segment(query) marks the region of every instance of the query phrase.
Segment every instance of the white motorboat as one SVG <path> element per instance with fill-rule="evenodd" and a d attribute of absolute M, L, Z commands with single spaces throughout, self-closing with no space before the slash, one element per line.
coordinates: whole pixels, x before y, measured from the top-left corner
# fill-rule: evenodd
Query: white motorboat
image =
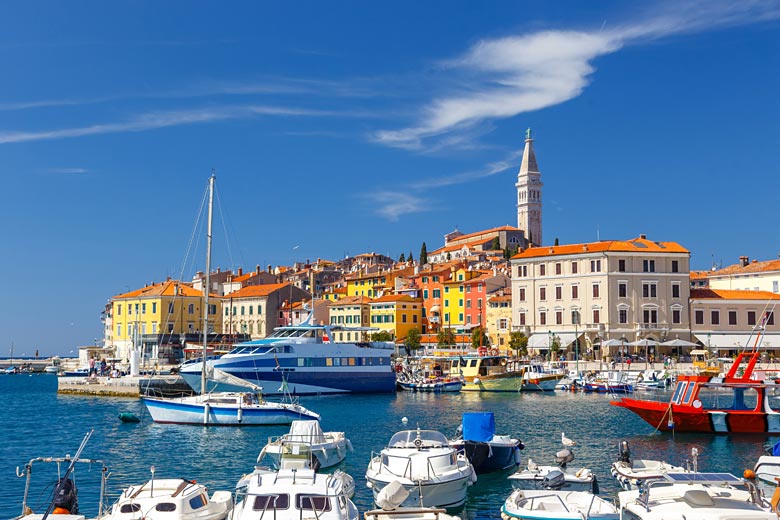
<path fill-rule="evenodd" d="M 780 456 L 775 456 L 767 455 L 759 457 L 759 458 L 753 470 L 755 474 L 756 478 L 766 483 L 772 484 L 773 486 L 777 483 L 776 478 L 780 478 Z"/>
<path fill-rule="evenodd" d="M 370 510 L 364 513 L 364 520 L 461 520 L 459 516 L 447 515 L 446 509 L 425 507 L 402 507 L 401 504 L 409 497 L 409 491 L 405 489 L 401 483 L 397 481 L 393 481 L 382 489 L 377 496 L 376 500 L 377 504 L 381 509 Z"/>
<path fill-rule="evenodd" d="M 450 445 L 457 449 L 462 450 L 478 474 L 517 468 L 521 460 L 520 450 L 524 449 L 524 444 L 519 440 L 508 435 L 496 435 L 494 415 L 492 412 L 465 412 L 462 416 L 462 423 L 458 429 L 459 437 L 450 441 Z"/>
<path fill-rule="evenodd" d="M 98 520 L 136 520 L 162 518 L 169 520 L 223 520 L 229 513 L 233 507 L 232 491 L 216 491 L 209 497 L 207 488 L 201 484 L 185 479 L 155 479 L 153 470 L 152 479 L 141 485 L 131 486 L 124 490 L 112 507 L 111 512 Z"/>
<path fill-rule="evenodd" d="M 618 520 L 620 516 L 617 507 L 611 502 L 588 492 L 580 491 L 521 490 L 515 490 L 501 507 L 501 516 L 503 520 Z"/>
<path fill-rule="evenodd" d="M 466 498 L 467 488 L 476 481 L 476 473 L 464 453 L 451 446 L 444 435 L 435 430 L 406 430 L 394 434 L 385 448 L 378 454 L 373 453 L 366 472 L 367 486 L 372 489 L 375 501 L 383 488 L 396 480 L 411 494 L 401 505 L 405 506 L 454 508 L 464 505 Z"/>
<path fill-rule="evenodd" d="M 354 492 L 354 481 L 350 475 L 338 470 L 331 474 L 318 474 L 312 467 L 313 456 L 309 444 L 289 442 L 283 444 L 279 470 L 257 466 L 253 472 L 241 478 L 236 487 L 236 504 L 230 517 L 231 520 L 258 520 L 262 519 L 289 520 L 313 519 L 322 520 L 358 520 L 359 516 L 358 510 L 350 498 Z"/>
<path fill-rule="evenodd" d="M 630 454 L 630 449 L 626 441 L 621 441 L 619 448 L 619 459 L 611 465 L 611 474 L 618 482 L 623 490 L 632 490 L 640 488 L 642 483 L 652 479 L 656 479 L 660 478 L 667 473 L 682 473 L 687 471 L 685 468 L 669 464 L 663 461 L 640 459 L 631 459 Z"/>
<path fill-rule="evenodd" d="M 585 491 L 597 494 L 599 489 L 597 479 L 590 469 L 586 468 L 571 469 L 566 466 L 574 460 L 573 441 L 566 439 L 573 446 L 566 447 L 555 454 L 554 461 L 556 465 L 540 465 L 529 458 L 525 468 L 520 469 L 508 477 L 514 488 L 524 490 L 552 489 L 570 491 Z"/>
<path fill-rule="evenodd" d="M 767 509 L 754 485 L 728 473 L 705 473 L 688 472 L 684 473 L 666 473 L 659 479 L 646 481 L 641 490 L 623 491 L 618 494 L 621 517 L 625 519 L 644 520 L 777 520 L 777 514 Z"/>
<path fill-rule="evenodd" d="M 352 451 L 351 443 L 345 436 L 344 432 L 323 432 L 318 422 L 313 420 L 297 420 L 292 422 L 289 433 L 276 437 L 271 437 L 259 455 L 258 462 L 267 456 L 273 463 L 278 468 L 284 443 L 298 442 L 310 444 L 311 451 L 318 460 L 319 468 L 326 468 L 337 465 L 344 460 L 348 451 Z"/>

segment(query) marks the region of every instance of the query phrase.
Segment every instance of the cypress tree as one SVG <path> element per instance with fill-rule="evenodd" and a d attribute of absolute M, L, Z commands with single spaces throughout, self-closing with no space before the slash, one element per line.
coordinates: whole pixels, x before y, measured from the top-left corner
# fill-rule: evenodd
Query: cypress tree
<path fill-rule="evenodd" d="M 419 262 L 422 266 L 428 263 L 427 254 L 427 248 L 425 242 L 422 243 L 420 254 L 419 257 Z"/>

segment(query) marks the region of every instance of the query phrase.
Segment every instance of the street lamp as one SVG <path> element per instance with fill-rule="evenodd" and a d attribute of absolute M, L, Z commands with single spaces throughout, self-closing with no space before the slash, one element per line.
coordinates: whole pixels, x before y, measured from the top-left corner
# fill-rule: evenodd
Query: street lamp
<path fill-rule="evenodd" d="M 627 339 L 624 334 L 620 339 L 621 343 L 621 371 L 623 368 L 623 361 L 625 349 L 625 343 Z"/>

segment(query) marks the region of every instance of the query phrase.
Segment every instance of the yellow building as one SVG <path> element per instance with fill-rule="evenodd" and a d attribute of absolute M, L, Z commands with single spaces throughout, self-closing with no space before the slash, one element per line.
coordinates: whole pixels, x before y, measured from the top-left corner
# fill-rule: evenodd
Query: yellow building
<path fill-rule="evenodd" d="M 412 328 L 421 331 L 423 302 L 421 298 L 414 298 L 407 295 L 397 295 L 393 294 L 370 300 L 370 326 L 391 333 L 397 342 L 405 339 Z"/>
<path fill-rule="evenodd" d="M 379 296 L 380 294 L 393 291 L 395 288 L 397 278 L 407 278 L 413 275 L 414 269 L 410 267 L 400 269 L 380 271 L 369 273 L 362 273 L 346 277 L 347 287 L 347 296 L 365 296 L 370 298 Z"/>
<path fill-rule="evenodd" d="M 498 349 L 501 354 L 512 354 L 514 353 L 509 346 L 512 323 L 511 295 L 508 290 L 505 294 L 497 294 L 489 298 L 487 303 L 486 320 L 486 327 L 492 347 Z"/>
<path fill-rule="evenodd" d="M 454 270 L 451 279 L 442 283 L 443 288 L 442 301 L 443 308 L 441 309 L 442 327 L 451 327 L 459 329 L 465 327 L 465 295 L 464 282 L 478 276 L 484 273 L 477 270 L 469 270 L 462 267 Z"/>
<path fill-rule="evenodd" d="M 150 285 L 112 298 L 113 339 L 116 352 L 115 356 L 122 360 L 129 360 L 129 353 L 134 341 L 143 349 L 143 354 L 149 358 L 167 358 L 169 353 L 159 351 L 162 342 L 161 335 L 202 334 L 203 326 L 203 293 L 195 289 L 189 284 L 178 281 L 168 280 L 161 283 Z M 210 295 L 209 308 L 209 333 L 219 332 L 222 328 L 221 302 L 217 295 Z"/>
<path fill-rule="evenodd" d="M 329 312 L 329 322 L 332 327 L 370 327 L 370 299 L 360 296 L 344 297 L 328 304 Z M 334 331 L 334 336 L 333 340 L 337 342 L 343 342 L 364 341 L 368 339 L 367 332 L 355 331 Z"/>

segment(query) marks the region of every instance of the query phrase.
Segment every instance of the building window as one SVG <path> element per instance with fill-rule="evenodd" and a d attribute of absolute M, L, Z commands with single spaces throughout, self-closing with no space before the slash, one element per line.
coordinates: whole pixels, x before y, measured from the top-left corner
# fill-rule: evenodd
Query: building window
<path fill-rule="evenodd" d="M 555 264 L 555 269 L 556 275 L 561 275 L 562 273 L 562 264 L 559 262 Z"/>
<path fill-rule="evenodd" d="M 116 333 L 118 337 L 121 336 L 121 324 L 118 324 L 117 327 L 117 333 Z"/>
<path fill-rule="evenodd" d="M 755 325 L 756 323 L 756 312 L 754 311 L 748 311 L 747 314 L 747 324 L 750 325 Z"/>
<path fill-rule="evenodd" d="M 188 307 L 188 314 L 194 314 L 194 304 L 189 304 Z"/>
<path fill-rule="evenodd" d="M 459 323 L 463 323 L 464 320 L 463 315 L 462 313 L 459 313 Z"/>
<path fill-rule="evenodd" d="M 719 311 L 717 310 L 712 310 L 711 313 L 711 324 L 716 325 L 720 324 L 719 315 Z"/>
<path fill-rule="evenodd" d="M 555 299 L 557 300 L 561 300 L 562 298 L 562 287 L 560 286 L 556 286 L 555 289 Z"/>
<path fill-rule="evenodd" d="M 672 287 L 672 297 L 675 298 L 680 298 L 680 285 L 676 283 L 671 285 L 671 289 Z"/>
<path fill-rule="evenodd" d="M 576 261 L 572 261 L 571 268 L 572 275 L 573 274 L 577 274 L 578 272 L 578 262 Z"/>
<path fill-rule="evenodd" d="M 242 305 L 240 308 L 240 315 L 242 315 L 242 317 L 245 313 L 245 307 Z"/>
<path fill-rule="evenodd" d="M 703 325 L 704 323 L 704 311 L 702 310 L 695 310 L 694 314 L 694 318 L 695 324 L 699 325 Z"/>
<path fill-rule="evenodd" d="M 671 270 L 674 274 L 675 273 L 679 272 L 679 261 L 675 260 L 672 260 L 671 265 Z"/>
<path fill-rule="evenodd" d="M 562 316 L 563 315 L 562 311 L 556 311 L 555 315 L 556 317 L 556 324 L 561 325 L 563 321 Z"/>
<path fill-rule="evenodd" d="M 681 322 L 681 311 L 678 309 L 673 309 L 672 312 L 672 320 L 674 324 L 680 324 Z"/>
<path fill-rule="evenodd" d="M 412 314 L 413 319 L 413 323 L 418 323 L 418 317 L 415 313 L 413 316 Z"/>
<path fill-rule="evenodd" d="M 402 319 L 402 323 L 407 323 L 407 314 L 403 313 L 404 314 L 401 314 Z"/>
<path fill-rule="evenodd" d="M 527 277 L 527 266 L 525 265 L 521 265 L 523 266 L 518 266 L 518 277 Z"/>
<path fill-rule="evenodd" d="M 593 312 L 593 322 L 596 323 L 600 323 L 600 310 L 596 309 L 594 309 Z"/>
<path fill-rule="evenodd" d="M 158 325 L 155 321 L 153 324 L 152 322 L 152 334 L 157 334 L 157 331 Z"/>
<path fill-rule="evenodd" d="M 643 283 L 643 298 L 657 298 L 657 285 L 654 283 Z"/>
<path fill-rule="evenodd" d="M 173 323 L 168 323 L 167 326 L 168 332 L 172 334 L 174 326 Z"/>
<path fill-rule="evenodd" d="M 593 284 L 592 289 L 592 294 L 594 298 L 600 297 L 599 296 L 599 285 L 597 284 Z"/>
<path fill-rule="evenodd" d="M 627 297 L 627 284 L 623 282 L 619 282 L 621 283 L 618 283 L 618 296 L 623 298 Z"/>
<path fill-rule="evenodd" d="M 653 309 L 644 309 L 643 312 L 643 319 L 645 324 L 657 324 L 657 310 Z"/>
<path fill-rule="evenodd" d="M 598 260 L 591 260 L 591 272 L 593 273 L 597 272 L 601 272 L 601 261 L 600 259 Z"/>
<path fill-rule="evenodd" d="M 154 302 L 152 304 L 152 313 L 155 314 L 157 313 L 157 304 L 158 303 Z"/>
<path fill-rule="evenodd" d="M 478 309 L 482 309 L 482 304 L 483 300 L 480 298 L 478 298 L 477 303 L 477 307 Z"/>
<path fill-rule="evenodd" d="M 541 287 L 540 290 L 540 300 L 544 301 L 545 299 L 546 301 L 546 289 L 545 287 Z"/>
<path fill-rule="evenodd" d="M 119 304 L 117 306 L 117 315 L 121 315 L 122 313 L 122 306 L 123 305 Z"/>
<path fill-rule="evenodd" d="M 546 313 L 545 311 L 541 311 L 540 313 L 540 317 L 539 321 L 540 325 L 546 325 Z"/>
<path fill-rule="evenodd" d="M 774 325 L 774 319 L 773 312 L 769 311 L 765 313 L 765 325 Z"/>
<path fill-rule="evenodd" d="M 618 261 L 618 271 L 621 272 L 626 272 L 626 261 L 625 259 L 621 259 L 619 260 Z"/>
<path fill-rule="evenodd" d="M 434 289 L 433 292 L 433 298 L 440 298 L 441 296 L 441 290 L 439 289 Z"/>
<path fill-rule="evenodd" d="M 520 325 L 525 325 L 526 323 L 526 315 L 524 312 L 520 312 L 522 313 L 519 313 L 519 317 Z"/>
<path fill-rule="evenodd" d="M 728 314 L 729 325 L 737 325 L 737 311 L 729 311 Z"/>
<path fill-rule="evenodd" d="M 627 309 L 619 309 L 618 313 L 619 323 L 622 324 L 626 324 L 628 323 L 627 314 Z"/>
<path fill-rule="evenodd" d="M 146 314 L 146 303 L 142 303 L 141 308 L 141 312 L 142 314 Z"/>
<path fill-rule="evenodd" d="M 540 274 L 540 276 L 545 276 L 546 272 L 546 268 L 545 264 L 540 264 L 539 268 Z"/>
<path fill-rule="evenodd" d="M 776 293 L 780 291 L 780 282 L 776 281 L 773 281 L 773 292 Z"/>
<path fill-rule="evenodd" d="M 572 299 L 578 299 L 578 287 L 577 285 L 573 285 L 571 288 L 571 295 Z"/>
<path fill-rule="evenodd" d="M 525 301 L 526 297 L 526 293 L 525 288 L 520 288 L 518 292 L 519 294 L 519 301 Z"/>
<path fill-rule="evenodd" d="M 643 260 L 643 272 L 655 272 L 655 261 L 653 260 Z"/>
<path fill-rule="evenodd" d="M 427 289 L 424 289 L 423 292 L 423 297 L 424 299 L 428 299 L 429 295 L 429 293 Z"/>
<path fill-rule="evenodd" d="M 471 309 L 472 305 L 471 306 L 472 300 L 467 300 L 466 303 L 466 307 L 467 309 Z"/>

